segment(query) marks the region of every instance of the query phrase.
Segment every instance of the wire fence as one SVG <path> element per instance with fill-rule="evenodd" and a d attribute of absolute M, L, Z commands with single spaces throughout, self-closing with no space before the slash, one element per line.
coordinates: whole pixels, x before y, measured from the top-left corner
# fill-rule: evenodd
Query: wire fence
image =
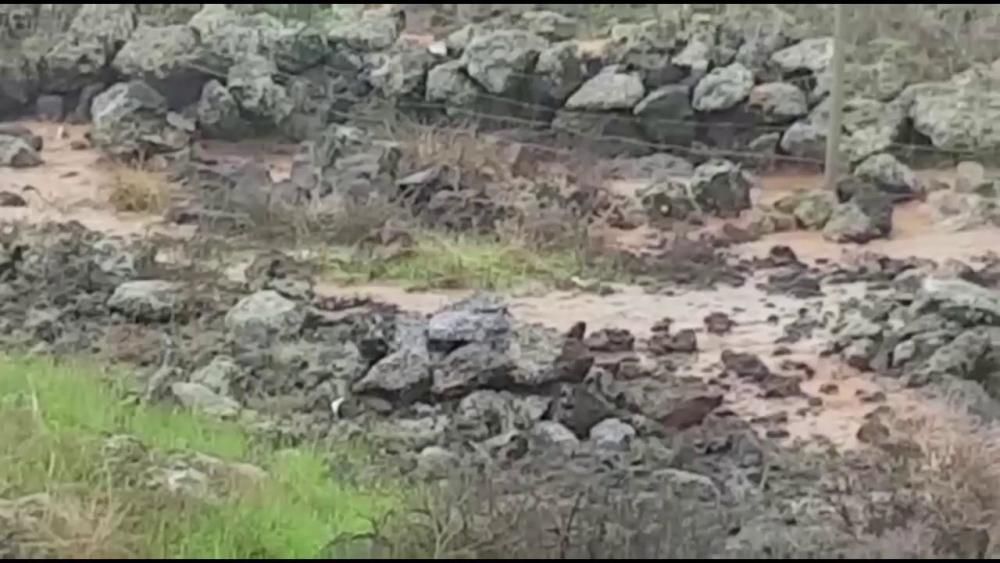
<path fill-rule="evenodd" d="M 610 145 L 645 152 L 670 152 L 698 158 L 721 156 L 760 162 L 823 165 L 823 146 L 831 130 L 816 132 L 815 139 L 807 139 L 793 155 L 779 148 L 779 140 L 793 121 L 810 119 L 817 128 L 832 127 L 828 116 L 817 116 L 816 108 L 834 82 L 845 83 L 845 77 L 819 77 L 812 73 L 773 78 L 799 87 L 805 98 L 803 115 L 771 116 L 743 104 L 728 110 L 713 112 L 678 111 L 678 116 L 657 115 L 656 110 L 637 114 L 624 108 L 614 111 L 567 110 L 563 105 L 567 97 L 555 98 L 543 86 L 559 80 L 559 76 L 511 71 L 509 76 L 526 84 L 513 96 L 496 95 L 479 90 L 472 105 L 404 96 L 395 102 L 394 110 L 405 113 L 442 113 L 456 120 L 472 121 L 488 128 L 519 127 L 556 133 L 578 148 Z M 894 38 L 921 39 L 932 37 L 941 54 L 947 52 L 947 61 L 930 61 L 923 41 L 913 60 L 935 70 L 919 69 L 911 74 L 909 81 L 949 78 L 941 69 L 960 70 L 1000 52 L 1000 45 L 974 44 L 956 30 L 979 29 L 1000 23 L 1000 9 L 943 5 L 902 8 L 881 6 L 845 8 L 845 37 L 841 45 L 847 62 L 872 64 L 872 54 L 865 52 L 867 41 L 875 51 L 890 52 L 900 47 Z M 869 126 L 895 128 L 893 139 L 883 141 L 873 152 L 890 152 L 915 161 L 951 161 L 992 157 L 996 151 L 942 149 L 930 145 L 927 139 L 913 132 L 908 116 L 902 116 L 898 123 L 888 123 L 879 115 L 871 116 L 848 106 L 843 124 L 836 129 L 845 131 L 846 137 L 841 146 L 855 142 L 850 134 Z M 792 12 L 819 29 L 831 22 L 834 5 L 817 5 L 807 9 L 789 5 L 767 5 Z M 641 8 L 627 12 L 632 19 L 664 18 L 664 9 L 651 5 L 635 5 Z M 706 13 L 731 16 L 727 5 L 684 5 Z M 439 25 L 452 29 L 470 21 L 456 16 L 440 18 Z M 589 20 L 592 14 L 581 8 L 572 14 Z M 383 105 L 375 120 L 385 120 L 388 109 Z M 548 5 L 526 5 L 530 8 L 565 10 Z M 689 143 L 668 142 L 679 137 L 691 139 Z M 580 77 L 580 82 L 593 75 L 593 71 Z M 353 119 L 373 119 L 354 114 Z"/>
<path fill-rule="evenodd" d="M 531 142 L 539 150 L 604 152 L 599 147 L 613 147 L 635 153 L 668 152 L 696 159 L 716 156 L 758 162 L 822 166 L 826 119 L 816 115 L 816 105 L 830 85 L 810 73 L 776 78 L 799 87 L 806 99 L 802 115 L 774 116 L 743 104 L 720 112 L 698 112 L 680 106 L 672 116 L 655 110 L 638 113 L 628 109 L 598 111 L 564 108 L 571 88 L 555 88 L 561 77 L 537 72 L 511 72 L 510 79 L 523 85 L 512 95 L 496 95 L 479 88 L 471 104 L 425 99 L 422 82 L 411 94 L 375 103 L 328 93 L 327 98 L 339 108 L 331 112 L 338 119 L 372 124 L 406 120 L 421 127 L 447 131 L 475 129 L 480 133 L 506 129 L 521 129 L 537 133 L 545 142 Z M 845 7 L 847 62 L 865 62 L 867 44 L 907 39 L 919 48 L 922 64 L 931 70 L 913 76 L 938 76 L 1000 55 L 1000 7 L 989 5 L 955 5 L 935 4 L 907 6 L 870 5 Z M 518 5 L 413 5 L 404 6 L 404 10 L 432 12 L 437 29 L 448 30 L 503 14 L 513 18 L 527 9 L 552 10 L 573 17 L 583 24 L 578 34 L 605 36 L 613 23 L 689 19 L 692 12 L 716 16 L 715 25 L 757 25 L 745 33 L 763 33 L 777 22 L 740 16 L 764 13 L 788 13 L 806 26 L 798 31 L 803 36 L 829 33 L 834 5 L 771 4 L 762 6 L 710 4 L 678 5 L 564 5 L 542 4 Z M 891 141 L 877 148 L 920 161 L 926 158 L 953 160 L 983 158 L 983 151 L 939 149 L 904 129 Z M 243 12 L 267 12 L 285 19 L 321 24 L 323 14 L 342 7 L 331 3 L 294 6 L 260 4 L 233 7 Z M 792 154 L 780 148 L 780 138 L 794 121 L 812 118 L 819 129 Z M 881 115 L 870 115 L 847 108 L 843 127 L 849 144 L 854 129 L 880 124 Z M 25 8 L 38 18 L 45 19 L 47 13 L 66 26 L 74 9 L 53 10 L 53 4 Z M 173 14 L 171 5 L 143 5 L 138 9 L 141 15 Z M 574 87 L 593 75 L 595 69 L 585 69 L 575 78 Z M 356 72 L 358 68 L 330 68 L 335 72 Z M 279 77 L 285 84 L 297 79 L 291 74 Z M 184 8 L 185 14 L 196 9 L 199 5 Z M 210 73 L 225 81 L 225 73 Z"/>
<path fill-rule="evenodd" d="M 516 135 L 518 144 L 555 155 L 593 153 L 598 156 L 616 153 L 623 155 L 638 155 L 665 152 L 698 161 L 715 157 L 765 165 L 792 165 L 821 169 L 825 166 L 824 151 L 825 136 L 818 139 L 813 154 L 789 154 L 778 147 L 780 137 L 789 126 L 746 121 L 732 121 L 694 116 L 684 119 L 657 118 L 604 112 L 568 112 L 595 126 L 588 128 L 575 127 L 572 120 L 558 121 L 558 108 L 483 93 L 483 99 L 508 104 L 545 118 L 513 115 L 507 111 L 491 111 L 479 107 L 413 99 L 362 101 L 349 110 L 331 110 L 331 116 L 341 121 L 377 127 L 395 123 L 404 123 L 428 132 L 491 135 L 501 139 L 509 138 L 508 132 L 534 133 L 547 142 L 524 140 L 531 135 Z M 896 140 L 883 144 L 877 152 L 888 152 L 904 158 L 931 165 L 943 162 L 980 159 L 989 153 L 971 150 L 946 150 L 926 144 Z M 694 131 L 690 143 L 657 142 L 643 137 L 642 128 L 667 128 Z M 747 143 L 735 146 L 713 146 L 707 143 L 705 130 L 714 130 L 714 137 L 730 138 L 741 131 Z M 614 128 L 614 120 L 633 126 L 634 137 L 607 131 Z M 773 135 L 762 146 L 751 148 L 745 145 L 768 134 Z M 358 102 L 356 98 L 333 98 L 337 101 Z M 851 143 L 850 128 L 843 143 Z M 619 150 L 600 150 L 607 145 Z"/>

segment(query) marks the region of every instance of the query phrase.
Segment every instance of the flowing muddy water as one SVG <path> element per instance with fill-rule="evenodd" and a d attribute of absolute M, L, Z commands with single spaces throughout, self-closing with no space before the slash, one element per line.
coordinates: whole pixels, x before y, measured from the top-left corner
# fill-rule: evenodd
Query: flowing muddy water
<path fill-rule="evenodd" d="M 590 331 L 606 328 L 625 328 L 641 339 L 649 335 L 652 324 L 665 317 L 673 318 L 676 329 L 696 329 L 700 351 L 677 372 L 715 380 L 721 372 L 720 354 L 725 349 L 759 355 L 776 373 L 786 373 L 781 364 L 785 360 L 807 363 L 815 373 L 801 384 L 805 396 L 763 400 L 758 386 L 730 380 L 716 382 L 727 386 L 725 407 L 748 419 L 787 415 L 788 440 L 804 439 L 817 443 L 831 442 L 841 447 L 858 447 L 855 435 L 864 415 L 876 406 L 861 399 L 882 391 L 886 403 L 899 413 L 929 414 L 939 419 L 951 413 L 943 403 L 915 391 L 900 388 L 893 380 L 857 372 L 836 359 L 819 356 L 830 335 L 821 326 L 809 337 L 787 345 L 789 353 L 778 358 L 773 354 L 785 327 L 804 311 L 812 318 L 835 314 L 839 302 L 862 291 L 860 284 L 826 287 L 822 297 L 803 299 L 764 293 L 751 279 L 740 289 L 723 286 L 713 290 L 679 290 L 673 295 L 647 293 L 643 288 L 623 286 L 610 296 L 560 291 L 537 296 L 511 296 L 511 310 L 517 321 L 544 325 L 564 332 L 576 321 L 585 321 Z M 164 223 L 152 215 L 117 213 L 107 201 L 110 170 L 95 150 L 72 150 L 70 141 L 83 138 L 85 128 L 32 123 L 27 125 L 45 138 L 44 166 L 5 171 L 0 180 L 0 189 L 23 194 L 29 206 L 20 208 L 0 208 L 0 219 L 36 222 L 76 220 L 89 228 L 115 234 L 163 234 L 175 237 L 189 236 L 191 230 Z M 998 247 L 1000 231 L 993 229 L 948 233 L 935 228 L 926 204 L 916 202 L 895 208 L 893 237 L 861 246 L 832 244 L 813 232 L 781 233 L 731 249 L 742 256 L 764 255 L 775 243 L 789 246 L 807 263 L 821 258 L 846 262 L 859 253 L 873 251 L 899 258 L 913 256 L 941 261 L 950 258 L 969 260 Z M 389 285 L 347 287 L 319 286 L 320 293 L 336 295 L 363 295 L 418 312 L 429 313 L 469 292 L 411 292 Z M 276 179 L 288 174 L 289 151 L 247 144 L 203 143 L 201 149 L 219 159 L 264 155 Z M 822 180 L 816 175 L 789 174 L 762 178 L 754 199 L 768 202 L 794 190 L 814 187 Z M 725 312 L 736 322 L 732 331 L 722 337 L 705 332 L 702 319 L 711 312 Z M 621 240 L 628 245 L 647 244 L 658 235 L 645 229 L 625 234 Z M 822 407 L 809 407 L 808 397 L 821 397 Z M 836 393 L 823 394 L 820 389 L 835 383 Z M 617 189 L 630 189 L 627 181 Z M 778 323 L 768 322 L 776 314 Z"/>
<path fill-rule="evenodd" d="M 758 355 L 776 373 L 797 376 L 800 372 L 783 369 L 784 362 L 805 363 L 815 373 L 801 383 L 804 396 L 762 399 L 760 388 L 752 383 L 728 379 L 724 407 L 747 419 L 769 419 L 784 414 L 787 418 L 787 440 L 802 440 L 819 445 L 831 443 L 848 448 L 860 446 L 855 436 L 864 418 L 876 405 L 863 399 L 881 392 L 885 395 L 885 403 L 899 413 L 931 413 L 945 407 L 917 392 L 903 389 L 892 380 L 858 372 L 835 358 L 820 357 L 820 352 L 830 337 L 826 329 L 817 327 L 811 337 L 787 344 L 776 343 L 784 333 L 784 326 L 800 317 L 800 310 L 815 319 L 835 312 L 838 303 L 864 289 L 859 283 L 828 288 L 824 297 L 805 299 L 766 294 L 749 282 L 742 287 L 679 292 L 675 295 L 650 294 L 638 287 L 622 286 L 615 294 L 608 296 L 569 292 L 555 292 L 540 296 L 511 298 L 511 313 L 520 322 L 535 323 L 564 331 L 578 321 L 585 321 L 590 331 L 606 328 L 626 329 L 641 339 L 649 336 L 652 325 L 664 317 L 672 318 L 677 329 L 693 329 L 697 333 L 699 350 L 691 359 L 679 365 L 678 375 L 694 375 L 712 381 L 723 371 L 720 357 L 723 349 Z M 466 296 L 471 292 L 409 292 L 398 287 L 381 285 L 352 287 L 320 286 L 318 292 L 331 295 L 360 295 L 395 304 L 406 310 L 429 313 L 456 299 Z M 730 333 L 723 335 L 709 334 L 702 321 L 711 312 L 725 312 L 735 323 Z M 821 397 L 823 407 L 809 407 L 809 397 Z M 820 390 L 831 384 L 836 385 L 837 392 L 825 395 Z M 789 349 L 780 357 L 773 354 L 780 345 Z M 762 434 L 771 426 L 756 425 Z M 779 323 L 769 322 L 768 318 L 777 315 Z"/>

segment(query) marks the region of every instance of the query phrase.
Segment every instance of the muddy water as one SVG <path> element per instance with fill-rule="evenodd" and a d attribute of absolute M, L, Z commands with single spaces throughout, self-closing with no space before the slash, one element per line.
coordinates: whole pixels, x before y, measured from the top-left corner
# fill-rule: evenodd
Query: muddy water
<path fill-rule="evenodd" d="M 638 287 L 620 287 L 613 296 L 600 296 L 578 292 L 554 292 L 538 297 L 513 297 L 510 308 L 516 319 L 565 331 L 576 321 L 586 321 L 589 329 L 623 328 L 640 337 L 648 336 L 652 324 L 666 316 L 673 318 L 677 329 L 691 328 L 698 332 L 700 352 L 684 373 L 713 379 L 721 372 L 720 353 L 725 349 L 758 354 L 776 373 L 782 373 L 781 360 L 801 361 L 812 367 L 815 375 L 801 383 L 805 397 L 763 400 L 757 387 L 734 382 L 726 396 L 727 406 L 748 419 L 786 414 L 789 440 L 803 439 L 814 443 L 831 442 L 840 447 L 860 447 L 855 436 L 864 416 L 878 405 L 861 399 L 881 391 L 886 396 L 885 403 L 898 413 L 942 418 L 953 415 L 945 403 L 916 391 L 901 388 L 896 381 L 856 371 L 834 358 L 821 358 L 819 353 L 830 337 L 826 329 L 817 329 L 812 337 L 789 345 L 792 354 L 778 358 L 772 355 L 784 328 L 804 308 L 814 318 L 833 313 L 846 297 L 860 294 L 860 285 L 828 287 L 824 297 L 804 300 L 766 294 L 749 281 L 744 287 L 710 291 L 684 291 L 672 296 L 647 293 Z M 780 233 L 733 249 L 740 256 L 765 255 L 774 244 L 788 245 L 807 263 L 821 258 L 846 262 L 863 252 L 876 252 L 899 258 L 912 256 L 940 261 L 952 258 L 970 261 L 999 246 L 1000 230 L 988 228 L 957 233 L 937 229 L 925 204 L 916 202 L 895 208 L 893 237 L 863 245 L 840 245 L 823 240 L 821 233 L 805 232 Z M 350 288 L 323 287 L 321 291 L 337 294 L 358 294 L 397 304 L 405 309 L 428 313 L 469 292 L 431 292 L 411 293 L 397 287 L 381 285 Z M 793 191 L 818 187 L 823 178 L 815 175 L 787 175 L 763 179 L 754 199 L 770 202 Z M 715 311 L 725 312 L 737 323 L 732 332 L 724 336 L 706 334 L 701 319 Z M 636 229 L 620 241 L 633 247 L 655 238 L 655 234 Z M 808 397 L 821 397 L 822 408 L 808 408 Z M 614 187 L 620 191 L 635 188 L 631 183 L 621 182 Z M 837 391 L 825 395 L 819 389 L 835 383 Z M 779 325 L 767 322 L 771 315 L 778 315 Z"/>
<path fill-rule="evenodd" d="M 819 353 L 828 338 L 827 330 L 819 329 L 809 338 L 787 345 L 792 354 L 778 358 L 772 355 L 785 325 L 796 318 L 800 309 L 807 309 L 813 318 L 834 310 L 837 302 L 859 293 L 861 286 L 847 285 L 829 289 L 825 297 L 806 300 L 765 294 L 748 283 L 745 287 L 720 291 L 690 291 L 671 296 L 649 294 L 637 287 L 620 287 L 618 293 L 605 297 L 582 293 L 556 292 L 540 297 L 516 297 L 511 299 L 511 312 L 520 322 L 535 323 L 565 331 L 576 321 L 585 320 L 590 331 L 605 328 L 624 328 L 641 338 L 647 337 L 653 324 L 664 317 L 671 317 L 677 329 L 691 328 L 697 332 L 700 350 L 690 363 L 682 367 L 681 373 L 711 379 L 721 374 L 720 354 L 726 349 L 757 354 L 777 373 L 796 375 L 780 368 L 783 360 L 803 362 L 815 369 L 814 376 L 802 382 L 803 397 L 760 399 L 760 389 L 752 384 L 729 380 L 725 406 L 748 420 L 785 413 L 789 422 L 783 426 L 789 433 L 788 441 L 802 439 L 814 444 L 833 443 L 842 448 L 859 447 L 855 436 L 864 416 L 878 405 L 863 402 L 857 394 L 885 393 L 887 404 L 897 412 L 926 412 L 939 408 L 915 393 L 892 385 L 892 381 L 860 373 L 831 358 L 821 358 Z M 393 286 L 370 286 L 349 288 L 319 287 L 321 293 L 340 295 L 363 295 L 396 304 L 407 310 L 429 313 L 469 292 L 431 292 L 411 293 Z M 729 314 L 736 324 L 729 334 L 718 336 L 705 332 L 702 319 L 715 310 Z M 839 391 L 830 395 L 820 394 L 820 388 L 829 383 L 835 384 Z M 823 408 L 808 408 L 808 397 L 822 397 Z M 779 325 L 767 321 L 771 314 L 780 317 Z M 768 428 L 759 425 L 762 435 Z"/>
<path fill-rule="evenodd" d="M 52 221 L 76 221 L 91 229 L 115 235 L 148 235 L 153 233 L 178 237 L 190 236 L 192 229 L 175 225 L 165 225 L 161 216 L 144 213 L 117 212 L 110 204 L 108 199 L 112 168 L 99 151 L 92 149 L 75 150 L 71 146 L 71 142 L 83 140 L 89 127 L 81 125 L 67 125 L 26 121 L 20 123 L 42 137 L 44 145 L 41 154 L 45 162 L 42 166 L 20 169 L 4 168 L 0 178 L 0 190 L 21 194 L 28 203 L 28 207 L 0 207 L 0 221 L 20 221 L 30 223 L 42 223 Z M 217 142 L 204 142 L 198 147 L 202 152 L 220 160 L 231 159 L 243 161 L 251 158 L 268 167 L 276 181 L 289 177 L 293 146 L 250 142 L 237 144 Z M 168 190 L 173 186 L 165 185 Z"/>
<path fill-rule="evenodd" d="M 851 256 L 863 252 L 878 252 L 896 258 L 915 257 L 941 261 L 951 258 L 967 261 L 997 248 L 1000 243 L 1000 230 L 988 227 L 960 232 L 947 231 L 935 224 L 930 207 L 920 201 L 896 206 L 893 211 L 893 231 L 888 239 L 873 241 L 864 245 L 831 243 L 823 238 L 821 233 L 799 231 L 773 234 L 755 243 L 744 245 L 739 249 L 751 255 L 763 255 L 774 244 L 783 244 L 792 247 L 801 258 L 811 260 L 822 258 L 834 260 L 849 260 Z M 759 189 L 754 192 L 756 202 L 771 203 L 794 192 L 819 188 L 822 184 L 822 177 L 814 174 L 788 174 L 762 178 Z M 916 173 L 925 186 L 936 181 L 952 186 L 955 181 L 955 170 L 923 170 Z"/>
<path fill-rule="evenodd" d="M 823 258 L 834 260 L 850 260 L 852 256 L 864 252 L 875 252 L 898 258 L 914 257 L 941 261 L 953 258 L 965 261 L 970 261 L 1000 247 L 1000 230 L 989 227 L 960 232 L 950 232 L 935 225 L 930 211 L 925 204 L 911 203 L 895 207 L 893 215 L 893 231 L 890 238 L 873 241 L 863 245 L 833 243 L 824 239 L 821 233 L 798 231 L 773 234 L 759 241 L 742 246 L 739 250 L 751 255 L 763 256 L 775 244 L 787 245 L 793 248 L 801 259 L 812 260 Z"/>
<path fill-rule="evenodd" d="M 876 405 L 862 402 L 856 393 L 886 392 L 888 404 L 898 412 L 944 413 L 944 407 L 911 391 L 892 387 L 893 381 L 853 371 L 833 359 L 819 358 L 819 352 L 829 335 L 819 329 L 812 337 L 790 345 L 791 355 L 776 359 L 772 354 L 783 329 L 804 308 L 816 317 L 836 310 L 836 303 L 860 288 L 848 285 L 829 289 L 824 297 L 807 300 L 765 295 L 752 282 L 741 288 L 712 291 L 684 291 L 671 296 L 649 294 L 637 287 L 621 287 L 617 293 L 603 297 L 585 293 L 561 292 L 511 298 L 512 312 L 518 320 L 564 330 L 579 320 L 586 321 L 590 330 L 612 327 L 628 329 L 642 339 L 653 324 L 664 317 L 673 318 L 677 329 L 689 328 L 697 330 L 701 351 L 682 372 L 713 379 L 721 372 L 719 357 L 724 348 L 757 354 L 779 374 L 782 359 L 806 362 L 816 374 L 801 384 L 806 396 L 822 397 L 823 407 L 807 409 L 807 397 L 761 400 L 759 388 L 731 381 L 725 405 L 748 419 L 785 412 L 790 439 L 822 437 L 842 447 L 858 447 L 854 436 L 865 414 Z M 70 150 L 70 140 L 82 138 L 85 128 L 65 127 L 66 137 L 57 135 L 59 127 L 51 124 L 28 124 L 45 139 L 43 167 L 5 171 L 0 177 L 0 189 L 25 194 L 29 208 L 0 208 L 0 221 L 15 219 L 35 222 L 76 220 L 93 229 L 118 234 L 161 233 L 182 237 L 186 232 L 173 226 L 162 226 L 155 217 L 114 212 L 106 200 L 107 171 L 95 150 Z M 925 205 L 917 203 L 897 208 L 893 237 L 863 246 L 830 244 L 817 233 L 782 233 L 734 249 L 749 256 L 763 254 L 774 244 L 786 244 L 807 261 L 819 258 L 846 260 L 860 251 L 878 251 L 895 257 L 918 256 L 939 260 L 950 258 L 966 259 L 998 247 L 1000 232 L 994 229 L 956 233 L 936 231 Z M 320 287 L 322 294 L 363 294 L 419 312 L 430 313 L 467 292 L 411 292 L 385 285 L 348 288 Z M 273 147 L 204 143 L 202 149 L 219 158 L 245 158 L 248 154 L 260 156 L 277 180 L 288 174 L 288 150 L 274 151 Z M 765 178 L 754 199 L 769 201 L 795 190 L 818 186 L 819 176 L 785 175 Z M 703 331 L 702 318 L 714 311 L 727 312 L 737 324 L 732 332 L 724 336 L 712 336 Z M 620 242 L 639 247 L 658 237 L 656 232 L 637 230 L 624 235 Z M 820 394 L 819 388 L 833 382 L 839 390 L 831 395 Z M 771 314 L 780 317 L 778 326 L 767 321 Z M 29 184 L 35 190 L 23 191 Z"/>

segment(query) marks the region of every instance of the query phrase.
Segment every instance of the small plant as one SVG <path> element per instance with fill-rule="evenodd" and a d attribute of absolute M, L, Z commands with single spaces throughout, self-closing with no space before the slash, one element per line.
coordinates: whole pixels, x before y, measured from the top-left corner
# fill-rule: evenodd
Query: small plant
<path fill-rule="evenodd" d="M 132 212 L 155 213 L 163 211 L 169 200 L 169 185 L 165 177 L 160 173 L 152 171 L 144 167 L 115 163 L 108 174 L 108 198 L 111 205 L 119 212 Z"/>

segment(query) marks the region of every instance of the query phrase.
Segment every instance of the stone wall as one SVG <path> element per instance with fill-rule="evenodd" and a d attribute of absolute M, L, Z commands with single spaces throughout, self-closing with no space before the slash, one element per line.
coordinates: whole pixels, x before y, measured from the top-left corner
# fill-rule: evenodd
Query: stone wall
<path fill-rule="evenodd" d="M 243 14 L 219 5 L 206 5 L 190 18 L 129 4 L 87 5 L 76 8 L 67 29 L 54 37 L 43 31 L 47 6 L 6 5 L 8 55 L 0 65 L 0 110 L 7 118 L 30 113 L 39 95 L 60 95 L 67 114 L 82 103 L 84 114 L 94 93 L 119 81 L 144 80 L 165 98 L 169 109 L 192 119 L 207 136 L 234 138 L 276 129 L 297 140 L 312 138 L 328 124 L 363 117 L 361 107 L 388 107 L 440 123 L 476 120 L 482 128 L 540 130 L 565 143 L 614 154 L 698 150 L 769 154 L 804 162 L 821 162 L 828 122 L 829 67 L 833 48 L 830 37 L 805 37 L 792 17 L 770 6 L 738 19 L 694 12 L 638 23 L 615 25 L 599 40 L 578 41 L 579 21 L 554 12 L 533 11 L 465 26 L 431 44 L 406 36 L 403 13 L 387 10 L 329 12 L 307 24 L 283 21 L 266 14 Z M 1000 94 L 995 90 L 996 66 L 978 65 L 942 82 L 921 83 L 912 48 L 904 42 L 886 40 L 875 43 L 847 67 L 848 90 L 843 147 L 852 163 L 886 151 L 908 159 L 905 144 L 924 144 L 946 153 L 988 152 L 1000 145 L 1000 135 L 990 126 L 1000 115 Z"/>

